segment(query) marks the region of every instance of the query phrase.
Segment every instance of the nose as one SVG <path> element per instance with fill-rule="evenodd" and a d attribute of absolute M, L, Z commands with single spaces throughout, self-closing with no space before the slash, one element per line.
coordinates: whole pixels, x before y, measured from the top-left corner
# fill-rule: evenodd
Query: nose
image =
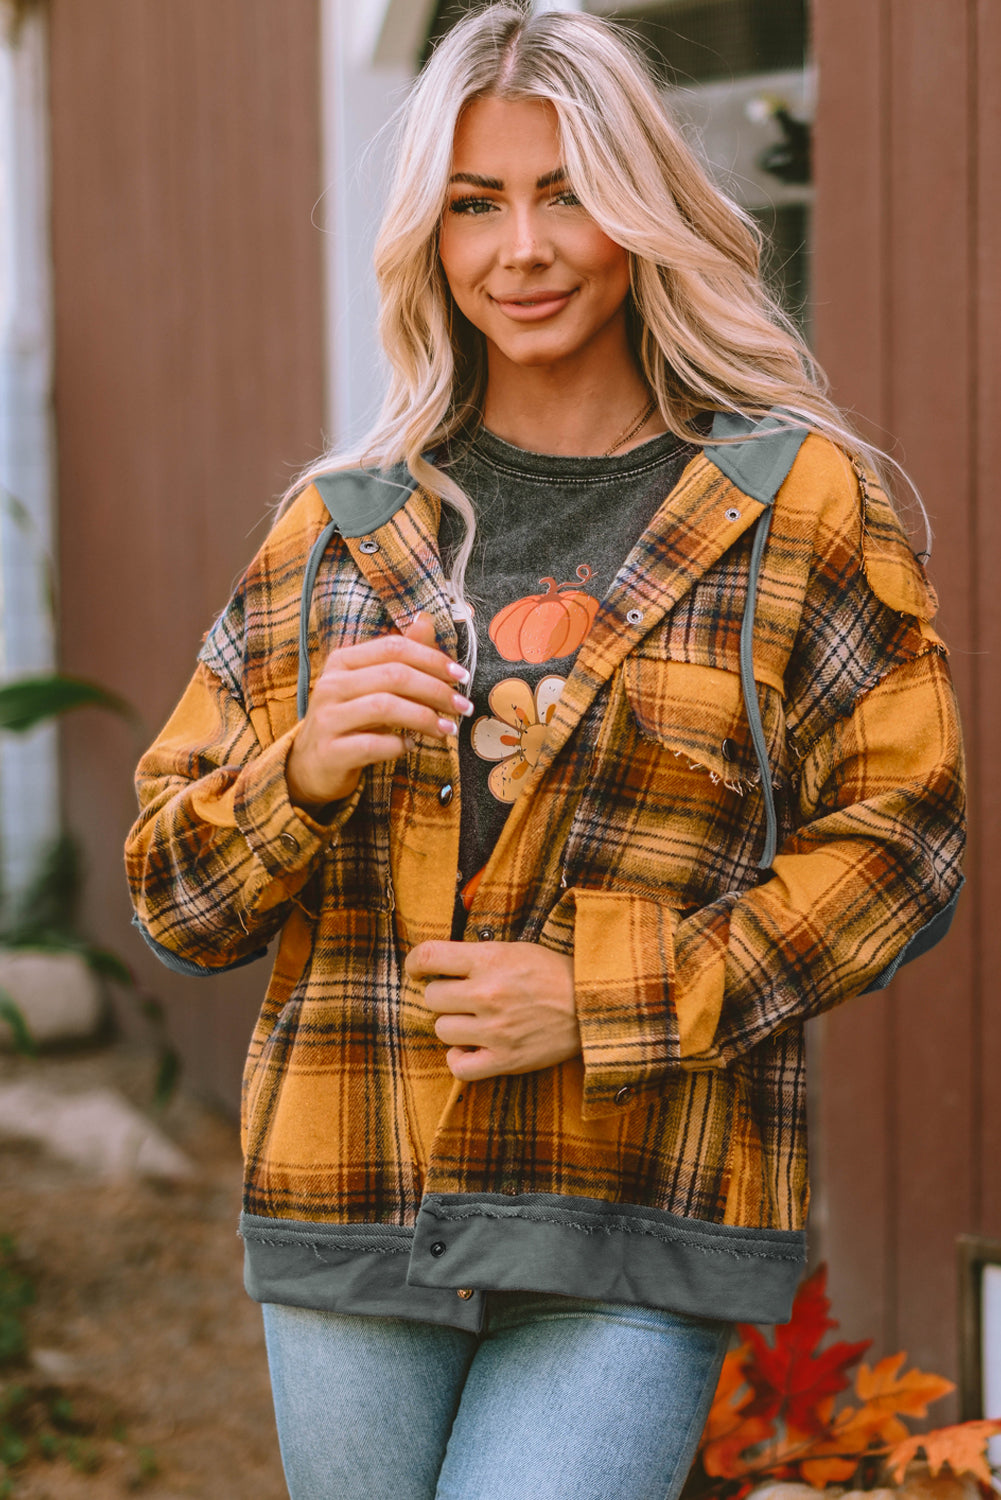
<path fill-rule="evenodd" d="M 555 257 L 555 252 L 538 209 L 534 206 L 522 206 L 514 209 L 507 218 L 507 232 L 502 249 L 502 262 L 512 269 L 522 270 L 551 265 Z"/>

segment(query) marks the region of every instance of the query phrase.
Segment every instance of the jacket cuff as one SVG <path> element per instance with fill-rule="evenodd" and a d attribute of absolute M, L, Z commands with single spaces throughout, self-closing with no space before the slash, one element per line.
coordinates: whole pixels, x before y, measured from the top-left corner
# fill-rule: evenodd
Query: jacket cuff
<path fill-rule="evenodd" d="M 573 905 L 575 994 L 584 1066 L 583 1119 L 601 1118 L 648 1102 L 661 1094 L 666 1074 L 679 1065 L 679 1026 L 674 1001 L 674 933 L 679 914 L 660 903 L 620 892 L 570 889 L 561 902 Z"/>
<path fill-rule="evenodd" d="M 337 806 L 329 821 L 322 824 L 290 802 L 285 773 L 286 761 L 297 730 L 296 725 L 248 763 L 235 784 L 234 813 L 236 823 L 254 853 L 271 877 L 296 883 L 295 876 L 304 876 L 321 850 L 337 835 L 354 811 L 360 799 L 363 782 Z"/>

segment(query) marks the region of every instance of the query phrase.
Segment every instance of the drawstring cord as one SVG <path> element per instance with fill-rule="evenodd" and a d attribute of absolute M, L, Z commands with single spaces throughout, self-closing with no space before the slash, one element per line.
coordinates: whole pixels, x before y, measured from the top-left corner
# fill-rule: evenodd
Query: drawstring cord
<path fill-rule="evenodd" d="M 299 630 L 299 654 L 297 684 L 297 712 L 299 720 L 304 718 L 308 707 L 310 684 L 309 620 L 312 595 L 323 554 L 339 527 L 337 521 L 331 521 L 322 532 L 310 551 L 304 575 L 301 598 Z"/>
<path fill-rule="evenodd" d="M 771 508 L 767 507 L 759 519 L 755 529 L 748 575 L 747 596 L 741 624 L 739 653 L 741 686 L 753 747 L 759 770 L 764 801 L 766 827 L 765 846 L 757 868 L 764 870 L 771 868 L 776 853 L 778 828 L 771 773 L 753 668 L 753 643 L 756 600 L 761 563 L 771 524 Z"/>

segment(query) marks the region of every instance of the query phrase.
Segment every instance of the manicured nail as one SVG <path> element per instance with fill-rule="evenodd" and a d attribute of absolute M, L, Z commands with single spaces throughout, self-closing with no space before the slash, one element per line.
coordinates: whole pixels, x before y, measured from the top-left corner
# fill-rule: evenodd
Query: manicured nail
<path fill-rule="evenodd" d="M 469 683 L 469 673 L 462 665 L 456 662 L 450 662 L 448 668 L 449 673 L 453 679 L 460 683 L 465 684 Z"/>
<path fill-rule="evenodd" d="M 439 718 L 437 722 L 440 732 L 444 735 L 456 735 L 458 732 L 458 726 L 454 721 L 444 718 Z"/>
<path fill-rule="evenodd" d="M 469 699 L 460 694 L 454 693 L 452 701 L 455 709 L 464 716 L 468 716 L 472 714 L 474 710 L 474 705 Z"/>

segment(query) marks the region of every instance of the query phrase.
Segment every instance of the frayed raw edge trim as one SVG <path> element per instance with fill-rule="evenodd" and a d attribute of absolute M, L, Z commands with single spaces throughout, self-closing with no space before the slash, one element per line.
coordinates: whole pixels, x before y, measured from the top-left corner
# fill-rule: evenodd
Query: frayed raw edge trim
<path fill-rule="evenodd" d="M 686 751 L 679 750 L 669 752 L 677 758 L 685 761 L 689 770 L 706 774 L 714 785 L 722 784 L 742 797 L 749 792 L 758 790 L 762 784 L 760 775 L 743 779 L 731 780 L 702 763 L 692 761 Z M 774 790 L 782 790 L 786 784 L 782 777 L 773 775 L 771 783 Z"/>

